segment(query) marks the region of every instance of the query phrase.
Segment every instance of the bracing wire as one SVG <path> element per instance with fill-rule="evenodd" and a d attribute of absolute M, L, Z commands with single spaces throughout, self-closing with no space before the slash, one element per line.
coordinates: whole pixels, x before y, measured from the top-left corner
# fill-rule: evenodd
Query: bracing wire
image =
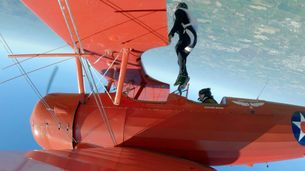
<path fill-rule="evenodd" d="M 98 88 L 102 87 L 104 91 L 105 91 L 112 102 L 113 104 L 114 102 L 114 101 L 110 94 L 107 90 L 102 82 L 102 79 L 105 79 L 104 77 L 101 77 L 101 79 L 98 79 L 98 84 L 101 85 L 96 88 L 100 89 Z M 93 72 L 96 78 L 98 78 L 98 76 L 96 72 Z M 90 97 L 93 93 L 94 92 L 91 92 L 88 97 Z"/>
<path fill-rule="evenodd" d="M 41 99 L 45 106 L 46 106 L 47 110 L 51 108 L 50 107 L 42 97 L 41 93 L 39 91 L 35 85 L 34 84 L 29 77 L 27 73 L 19 62 L 18 59 L 14 58 L 14 59 L 17 64 L 17 66 L 22 75 L 24 75 L 24 76 L 26 80 L 34 91 L 39 98 L 40 99 Z M 2 35 L 3 34 L 0 34 L 2 41 L 4 45 L 5 47 L 6 45 L 9 54 L 13 54 L 13 52 L 10 47 L 9 47 L 7 43 Z"/>
<path fill-rule="evenodd" d="M 104 78 L 105 76 L 108 72 L 110 69 L 110 67 L 111 69 L 113 65 L 117 60 L 122 53 L 123 50 L 121 50 L 117 55 L 110 65 L 104 73 L 103 76 Z"/>
<path fill-rule="evenodd" d="M 26 72 L 26 74 L 28 74 L 38 71 L 42 69 L 47 68 L 54 65 L 67 61 L 72 59 L 74 58 L 69 58 L 67 59 L 61 60 L 47 65 L 40 67 L 30 71 Z M 16 79 L 25 75 L 24 73 L 23 73 L 19 75 L 8 79 L 1 82 L 0 81 L 0 85 L 1 85 L 5 83 Z"/>
<path fill-rule="evenodd" d="M 1 36 L 2 42 L 1 40 L 3 47 L 8 54 L 10 53 L 8 48 L 6 46 L 4 42 L 3 41 L 4 39 L 1 33 L 0 32 Z"/>
<path fill-rule="evenodd" d="M 263 93 L 268 84 L 270 79 L 268 79 L 265 84 L 264 86 L 259 93 L 256 99 L 257 100 L 259 100 L 260 97 Z"/>
<path fill-rule="evenodd" d="M 97 102 L 96 100 L 97 105 L 102 116 L 103 117 L 104 117 L 105 122 L 111 137 L 114 144 L 115 145 L 117 144 L 116 141 L 114 133 L 110 123 L 108 117 L 101 99 L 98 93 L 97 87 L 91 69 L 91 67 L 87 59 L 85 58 L 83 58 L 85 62 L 90 75 L 90 81 L 93 86 L 94 89 L 91 90 L 94 91 L 98 100 Z M 70 7 L 68 1 L 69 0 L 65 0 L 65 1 L 67 8 L 71 21 L 73 27 L 79 43 L 80 47 L 81 53 L 84 53 L 84 49 L 76 26 L 74 20 L 74 18 L 70 9 Z M 87 73 L 86 75 L 88 79 L 89 78 Z M 81 60 L 82 62 L 82 59 Z"/>
<path fill-rule="evenodd" d="M 108 67 L 107 69 L 102 76 L 101 79 L 98 79 L 98 82 L 107 94 L 113 103 L 114 103 L 114 101 L 110 94 L 110 92 L 108 92 L 108 90 L 104 87 L 102 82 L 100 81 L 103 79 L 105 79 L 105 77 L 108 72 L 113 65 L 117 60 L 122 53 L 123 51 L 123 50 L 122 48 L 118 54 L 117 54 L 115 58 L 112 62 Z M 89 98 L 92 94 L 91 92 L 89 95 Z M 97 87 L 98 89 L 101 87 Z M 96 77 L 98 77 L 97 75 Z"/>
<path fill-rule="evenodd" d="M 51 117 L 59 124 L 57 125 L 61 125 L 61 124 L 60 120 L 56 117 L 56 115 L 54 111 L 47 102 L 42 95 L 38 89 L 30 78 L 28 74 L 20 63 L 18 59 L 14 58 L 15 61 L 17 65 L 18 69 L 25 78 L 26 81 L 29 85 L 40 100 L 45 107 L 48 112 L 49 112 Z M 13 52 L 5 40 L 1 33 L 0 32 L 0 36 L 2 40 L 3 45 L 6 46 L 7 52 L 9 54 L 13 54 Z M 73 142 L 77 143 L 77 142 L 72 135 L 71 137 Z M 65 132 L 66 132 L 67 136 L 70 137 L 69 133 L 63 130 L 63 129 L 59 129 L 62 130 Z"/>
<path fill-rule="evenodd" d="M 89 63 L 85 58 L 85 65 L 83 61 L 82 60 L 82 65 L 85 66 L 86 66 L 84 70 L 90 86 L 92 93 L 93 91 L 93 96 L 95 100 L 100 113 L 101 113 L 103 121 L 104 121 L 107 128 L 114 144 L 116 145 L 117 144 L 115 138 L 111 125 L 110 125 L 108 117 L 103 105 L 103 104 L 99 95 L 97 91 L 97 88 L 91 71 Z"/>
<path fill-rule="evenodd" d="M 50 52 L 54 52 L 53 51 L 69 46 L 66 44 L 61 46 L 60 46 L 50 50 L 46 51 L 42 53 L 39 54 L 46 54 Z M 20 64 L 29 60 L 36 58 L 38 56 L 34 56 L 23 60 L 19 60 L 19 62 Z M 16 63 L 12 63 L 14 64 L 11 64 L 2 68 L 2 70 L 4 70 L 14 66 L 18 64 Z"/>
<path fill-rule="evenodd" d="M 99 111 L 105 124 L 109 134 L 112 140 L 114 145 L 117 145 L 116 140 L 110 123 L 102 102 L 99 95 L 98 96 L 98 91 L 92 74 L 88 60 L 86 58 L 80 57 L 80 61 L 83 68 L 91 90 L 93 93 L 93 95 Z M 66 15 L 64 11 L 65 9 L 62 4 L 61 0 L 57 0 L 67 27 L 70 34 L 71 40 L 73 42 L 74 50 L 76 53 L 80 53 L 77 50 L 78 48 L 73 37 L 73 33 L 72 32 L 68 21 Z M 76 26 L 74 22 L 74 19 L 72 14 L 67 0 L 65 0 L 65 5 L 67 8 L 68 13 L 75 33 L 79 44 L 81 53 L 84 53 L 84 51 L 80 37 Z"/>

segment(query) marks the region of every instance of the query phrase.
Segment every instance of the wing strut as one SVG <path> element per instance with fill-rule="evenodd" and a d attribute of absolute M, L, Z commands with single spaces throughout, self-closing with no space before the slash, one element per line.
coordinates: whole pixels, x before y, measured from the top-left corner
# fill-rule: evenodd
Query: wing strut
<path fill-rule="evenodd" d="M 115 105 L 119 105 L 121 100 L 122 93 L 125 80 L 126 75 L 127 63 L 128 63 L 129 49 L 123 49 L 122 58 L 122 62 L 121 62 L 119 78 L 118 83 L 117 90 L 114 102 Z"/>
<path fill-rule="evenodd" d="M 77 74 L 78 87 L 80 95 L 80 102 L 83 103 L 85 102 L 85 96 L 84 85 L 85 87 L 83 80 L 83 74 L 81 62 L 81 57 L 77 57 L 76 59 L 75 57 L 76 62 Z M 80 51 L 78 49 L 73 37 L 72 29 L 70 27 L 68 20 L 64 11 L 64 7 L 61 2 L 61 0 L 58 0 L 58 3 L 59 5 L 64 19 L 68 30 L 73 44 L 74 50 L 76 54 L 80 54 Z M 77 29 L 76 31 L 75 26 L 74 29 L 74 30 L 77 37 L 79 37 L 78 34 Z M 74 24 L 73 18 L 70 18 L 71 21 L 73 25 L 74 26 Z M 67 1 L 65 1 L 66 3 L 67 5 Z M 69 12 L 70 14 L 70 11 Z"/>
<path fill-rule="evenodd" d="M 85 96 L 84 83 L 83 76 L 82 65 L 80 59 L 80 57 L 76 57 L 76 64 L 77 74 L 78 88 L 80 96 L 80 102 L 83 103 L 85 102 Z"/>
<path fill-rule="evenodd" d="M 111 137 L 114 146 L 117 145 L 116 138 L 114 133 L 112 127 L 105 109 L 104 108 L 100 95 L 98 94 L 98 90 L 95 83 L 94 78 L 91 71 L 90 65 L 87 59 L 82 57 L 78 57 L 76 61 L 79 65 L 78 76 L 82 77 L 79 79 L 83 79 L 82 72 L 82 67 L 84 67 L 84 71 L 87 78 L 95 100 L 98 108 L 106 127 L 108 130 L 109 136 Z M 58 0 L 58 3 L 64 19 L 68 30 L 70 34 L 71 40 L 73 44 L 74 50 L 76 54 L 84 53 L 85 51 L 82 44 L 77 28 L 74 21 L 74 18 L 70 9 L 69 5 L 68 0 Z M 74 32 L 72 32 L 72 30 L 68 21 L 68 19 L 66 15 L 66 11 L 68 15 Z M 79 44 L 79 49 L 74 38 L 74 36 L 76 36 L 78 44 Z M 65 5 L 63 5 L 61 1 L 64 1 Z M 85 98 L 85 94 L 83 97 Z"/>
<path fill-rule="evenodd" d="M 14 54 L 8 55 L 8 57 L 13 58 L 21 58 L 38 57 L 82 57 L 80 56 L 88 57 L 94 54 L 86 53 L 78 53 L 80 54 L 76 53 L 44 53 L 42 54 Z"/>

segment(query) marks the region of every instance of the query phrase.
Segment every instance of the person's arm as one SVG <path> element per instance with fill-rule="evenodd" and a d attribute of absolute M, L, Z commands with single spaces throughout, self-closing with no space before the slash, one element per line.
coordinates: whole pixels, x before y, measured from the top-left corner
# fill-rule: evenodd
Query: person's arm
<path fill-rule="evenodd" d="M 186 49 L 184 49 L 186 53 L 190 53 L 195 46 L 197 42 L 197 35 L 196 30 L 192 27 L 191 29 L 187 29 L 193 33 L 190 34 L 193 34 L 193 39 L 191 43 L 191 44 L 186 47 L 184 48 Z"/>
<path fill-rule="evenodd" d="M 175 14 L 175 19 L 174 24 L 168 36 L 169 36 L 169 38 L 175 37 L 174 36 L 175 32 L 177 31 L 179 26 L 181 23 L 181 15 L 180 17 L 181 13 L 180 15 L 180 10 L 176 10 L 174 16 Z"/>

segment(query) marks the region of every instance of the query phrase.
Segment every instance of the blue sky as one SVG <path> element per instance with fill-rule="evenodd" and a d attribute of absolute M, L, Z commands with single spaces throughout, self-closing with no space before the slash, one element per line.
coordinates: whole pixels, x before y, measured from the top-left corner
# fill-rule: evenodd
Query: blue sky
<path fill-rule="evenodd" d="M 224 96 L 230 96 L 248 98 L 256 98 L 267 82 L 265 90 L 260 98 L 266 100 L 301 105 L 305 106 L 305 79 L 303 75 L 305 66 L 304 57 L 304 22 L 304 13 L 297 8 L 305 4 L 295 1 L 274 0 L 274 4 L 261 0 L 246 1 L 238 0 L 226 1 L 214 0 L 193 0 L 188 2 L 199 23 L 199 43 L 188 59 L 188 67 L 191 78 L 191 89 L 190 98 L 195 99 L 200 88 L 211 87 L 218 102 Z M 33 139 L 30 128 L 29 118 L 33 108 L 38 99 L 22 77 L 0 85 L 0 99 L 1 115 L 0 133 L 2 137 L 0 143 L 0 150 L 9 150 L 26 151 L 40 148 Z M 6 39 L 14 53 L 41 53 L 66 44 L 17 0 L 1 0 L 0 5 L 0 32 Z M 143 59 L 146 69 L 151 76 L 165 82 L 171 83 L 175 81 L 178 71 L 177 61 L 173 44 L 169 46 L 151 50 L 143 55 Z M 77 92 L 77 86 L 74 61 L 70 60 L 59 65 L 59 72 L 55 78 L 51 92 Z M 294 160 L 269 163 L 269 168 L 264 164 L 257 164 L 252 167 L 242 166 L 232 166 L 216 167 L 219 171 L 242 170 L 272 170 L 283 171 L 290 170 L 299 171 L 304 170 L 301 164 L 305 162 L 304 158 Z M 53 66 L 29 75 L 40 91 L 44 94 Z M 22 63 L 27 71 L 58 61 L 63 59 L 47 59 L 35 59 Z M 20 74 L 15 66 L 4 70 L 0 70 L 0 81 L 7 79 Z M 6 56 L 6 51 L 0 46 L 0 69 L 12 63 Z M 56 52 L 63 52 L 71 51 L 67 46 Z M 258 22 L 250 26 L 246 27 L 253 18 Z M 230 19 L 228 14 L 234 12 L 232 23 L 228 23 Z M 169 9 L 172 8 L 172 1 L 168 1 Z M 266 12 L 271 11 L 272 15 Z M 170 17 L 170 26 L 172 22 Z"/>

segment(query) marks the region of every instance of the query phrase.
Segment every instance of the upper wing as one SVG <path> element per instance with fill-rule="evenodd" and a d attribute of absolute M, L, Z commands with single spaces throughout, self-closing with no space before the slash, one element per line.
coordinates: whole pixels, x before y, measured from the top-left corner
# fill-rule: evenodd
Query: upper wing
<path fill-rule="evenodd" d="M 36 0 L 23 0 L 24 3 L 34 12 L 53 30 L 71 46 L 75 43 L 79 48 L 81 44 L 85 51 L 94 54 L 88 58 L 90 62 L 96 70 L 103 74 L 108 70 L 106 75 L 109 80 L 113 80 L 115 85 L 118 78 L 121 60 L 120 53 L 124 48 L 130 49 L 124 88 L 124 93 L 130 97 L 141 100 L 166 101 L 169 91 L 169 85 L 150 78 L 145 72 L 141 62 L 141 56 L 143 52 L 151 48 L 168 45 L 167 31 L 166 0 L 89 0 L 84 1 L 50 0 L 46 1 Z M 70 17 L 68 8 L 71 11 L 72 17 Z M 81 42 L 77 41 L 79 36 Z M 67 15 L 65 19 L 63 14 Z M 115 62 L 116 56 L 119 56 Z M 69 21 L 67 25 L 65 21 Z"/>
<path fill-rule="evenodd" d="M 69 150 L 57 151 L 53 150 L 37 151 L 32 151 L 25 154 L 24 157 L 20 152 L 19 154 L 4 152 L 0 153 L 0 170 L 72 170 L 109 170 L 113 171 L 120 170 L 128 171 L 129 170 L 136 171 L 149 170 L 147 171 L 164 170 L 184 171 L 188 170 L 197 171 L 214 171 L 214 169 L 186 160 L 145 151 L 138 150 L 130 148 L 121 148 L 117 147 L 115 148 L 90 148 L 74 150 Z"/>

